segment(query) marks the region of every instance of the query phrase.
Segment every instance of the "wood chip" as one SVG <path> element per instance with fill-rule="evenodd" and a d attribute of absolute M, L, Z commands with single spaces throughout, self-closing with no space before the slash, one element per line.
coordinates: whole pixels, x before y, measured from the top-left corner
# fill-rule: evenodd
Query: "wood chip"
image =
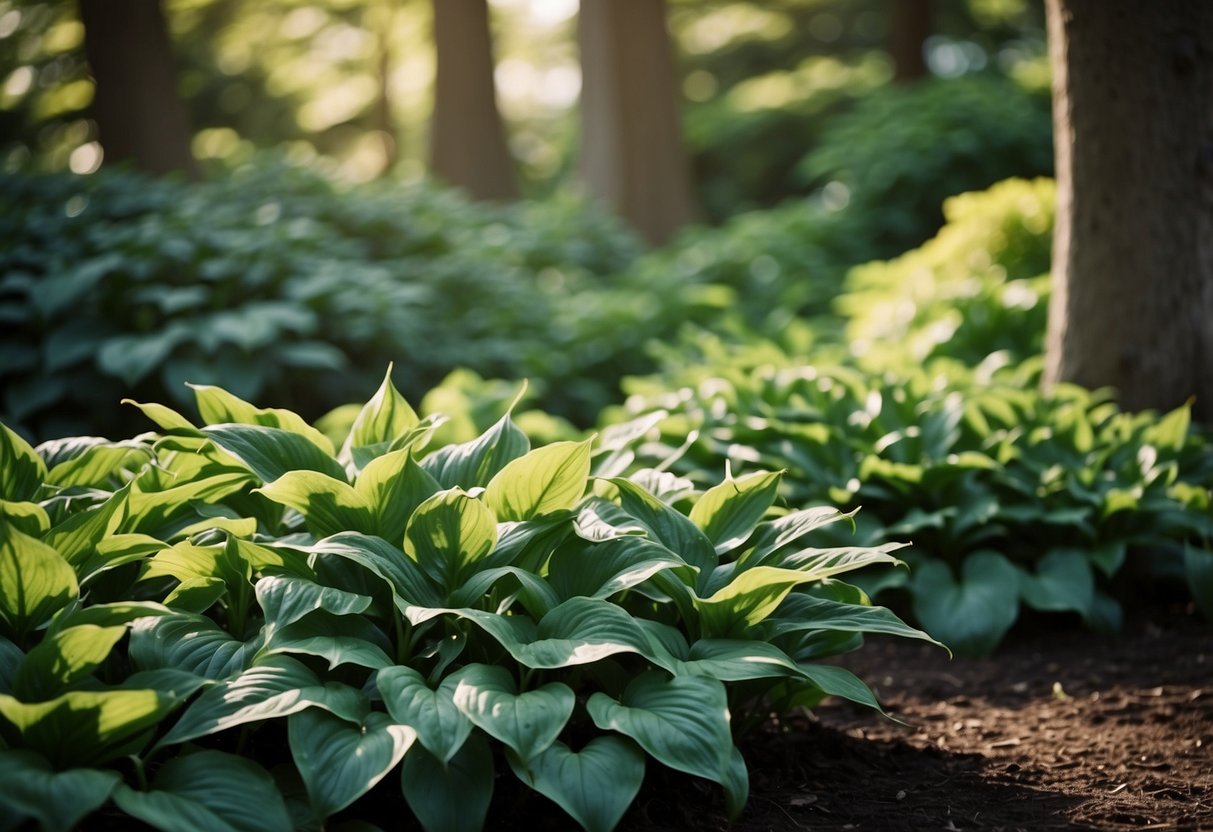
<path fill-rule="evenodd" d="M 989 744 L 988 748 L 995 749 L 1018 746 L 1023 741 L 1019 738 L 1008 738 L 1008 739 Z"/>

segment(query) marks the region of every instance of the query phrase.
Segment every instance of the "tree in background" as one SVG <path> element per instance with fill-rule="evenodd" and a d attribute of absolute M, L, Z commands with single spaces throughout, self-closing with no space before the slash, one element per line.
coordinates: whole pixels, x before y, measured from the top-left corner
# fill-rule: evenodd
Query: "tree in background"
<path fill-rule="evenodd" d="M 902 83 L 909 83 L 929 76 L 925 53 L 925 42 L 931 34 L 931 0 L 889 0 L 889 51 L 893 66 L 893 80 Z"/>
<path fill-rule="evenodd" d="M 79 0 L 79 14 L 85 30 L 85 51 L 95 86 L 93 111 L 106 164 L 126 163 L 153 174 L 180 172 L 196 177 L 196 166 L 191 153 L 191 132 L 177 88 L 171 46 L 161 0 Z"/>
<path fill-rule="evenodd" d="M 437 58 L 431 143 L 431 170 L 434 175 L 480 199 L 511 200 L 519 195 L 512 162 L 496 102 L 493 53 L 486 0 L 433 0 L 433 30 Z"/>
<path fill-rule="evenodd" d="M 582 67 L 580 167 L 587 189 L 633 225 L 650 243 L 660 244 L 694 218 L 689 166 L 682 140 L 678 103 L 681 94 L 666 23 L 665 0 L 581 0 L 578 30 Z"/>
<path fill-rule="evenodd" d="M 1197 414 L 1213 418 L 1213 364 L 1210 360 L 1210 312 L 1213 307 L 1213 4 L 1172 0 L 1148 5 L 1137 0 L 1048 0 L 1047 8 L 1054 91 L 1054 123 L 1058 202 L 1054 246 L 1053 290 L 1047 344 L 1046 383 L 1073 382 L 1090 388 L 1111 386 L 1118 390 L 1123 407 L 1171 409 L 1195 394 Z"/>

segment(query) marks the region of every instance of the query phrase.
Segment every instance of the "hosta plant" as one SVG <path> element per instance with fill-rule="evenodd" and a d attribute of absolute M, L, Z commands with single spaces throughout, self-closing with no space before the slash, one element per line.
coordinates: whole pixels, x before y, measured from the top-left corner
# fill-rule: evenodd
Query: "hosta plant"
<path fill-rule="evenodd" d="M 662 766 L 716 783 L 734 817 L 747 802 L 748 776 L 735 736 L 775 712 L 838 696 L 877 708 L 870 689 L 844 668 L 818 660 L 857 647 L 865 631 L 928 639 L 838 577 L 862 566 L 893 563 L 898 544 L 830 549 L 812 545 L 814 530 L 847 518 L 834 508 L 787 509 L 777 504 L 780 472 L 756 471 L 698 490 L 690 481 L 658 469 L 633 470 L 634 445 L 661 416 L 610 426 L 596 437 L 533 448 L 508 414 L 470 442 L 431 447 L 440 416 L 421 419 L 386 379 L 338 444 L 290 411 L 258 408 L 216 387 L 196 386 L 197 424 L 163 405 L 135 404 L 159 429 L 124 443 L 76 437 L 33 448 L 8 428 L 0 431 L 0 660 L 0 825 L 69 829 L 83 819 L 122 826 L 132 818 L 159 829 L 319 829 L 332 819 L 396 825 L 408 814 L 429 832 L 493 827 L 493 792 L 507 778 L 555 803 L 585 830 L 617 826 L 651 767 Z"/>

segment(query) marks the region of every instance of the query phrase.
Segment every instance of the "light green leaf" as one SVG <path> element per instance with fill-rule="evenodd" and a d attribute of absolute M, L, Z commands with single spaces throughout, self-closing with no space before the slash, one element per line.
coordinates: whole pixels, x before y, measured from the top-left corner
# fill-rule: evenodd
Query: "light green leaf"
<path fill-rule="evenodd" d="M 402 789 L 406 802 L 426 832 L 476 832 L 483 828 L 493 791 L 494 771 L 492 752 L 483 735 L 473 733 L 446 766 L 417 744 L 406 754 L 402 768 Z"/>
<path fill-rule="evenodd" d="M 395 543 L 402 541 L 407 522 L 416 509 L 427 499 L 442 490 L 438 482 L 416 463 L 408 448 L 381 455 L 366 465 L 357 478 L 354 489 L 364 505 L 369 508 L 374 518 L 373 528 L 368 532 Z"/>
<path fill-rule="evenodd" d="M 404 549 L 432 579 L 449 590 L 459 587 L 475 570 L 476 563 L 489 555 L 497 542 L 497 527 L 493 514 L 481 501 L 471 497 L 460 488 L 440 492 L 425 500 L 414 512 L 405 530 Z"/>
<path fill-rule="evenodd" d="M 167 433 L 176 433 L 186 435 L 200 435 L 198 428 L 182 415 L 164 405 L 153 403 L 142 403 L 129 399 L 123 399 L 121 403 L 133 405 L 152 421 Z"/>
<path fill-rule="evenodd" d="M 21 751 L 0 751 L 0 771 L 4 771 L 4 787 L 0 794 L 0 829 L 21 829 L 24 820 L 33 820 L 39 828 L 48 832 L 68 832 L 88 815 L 103 805 L 122 778 L 117 772 L 82 769 L 54 772 L 46 760 L 33 753 Z"/>
<path fill-rule="evenodd" d="M 488 484 L 493 477 L 511 461 L 524 455 L 530 448 L 529 440 L 523 432 L 514 425 L 508 413 L 477 439 L 463 444 L 446 446 L 428 455 L 422 462 L 422 466 L 446 489 L 461 487 L 467 489 Z"/>
<path fill-rule="evenodd" d="M 402 612 L 412 607 L 430 608 L 442 606 L 443 601 L 437 585 L 429 579 L 419 565 L 407 556 L 399 547 L 377 537 L 353 533 L 344 533 L 323 539 L 307 549 L 322 557 L 339 557 L 355 562 L 381 578 L 391 587 L 395 605 Z"/>
<path fill-rule="evenodd" d="M 231 423 L 279 428 L 304 437 L 326 455 L 333 456 L 335 451 L 331 442 L 321 433 L 292 411 L 275 408 L 259 408 L 218 387 L 205 385 L 187 384 L 195 393 L 195 401 L 204 425 Z"/>
<path fill-rule="evenodd" d="M 458 678 L 446 677 L 437 690 L 431 689 L 419 672 L 407 666 L 392 666 L 379 671 L 376 677 L 376 684 L 390 715 L 399 723 L 410 726 L 416 731 L 419 743 L 437 760 L 437 764 L 445 766 L 464 745 L 473 728 L 472 722 L 454 705 L 453 696 Z"/>
<path fill-rule="evenodd" d="M 1037 610 L 1058 612 L 1073 611 L 1085 616 L 1089 613 L 1094 602 L 1095 586 L 1091 563 L 1086 552 L 1080 549 L 1054 548 L 1036 563 L 1034 573 L 1021 571 L 1019 575 L 1020 596 L 1026 604 Z"/>
<path fill-rule="evenodd" d="M 78 595 L 77 578 L 69 563 L 53 548 L 16 530 L 9 523 L 0 521 L 0 633 L 15 638 L 19 643 L 31 632 Z"/>
<path fill-rule="evenodd" d="M 610 832 L 618 823 L 637 794 L 643 781 L 645 766 L 644 754 L 631 742 L 612 735 L 596 737 L 576 753 L 558 741 L 535 757 L 525 761 L 514 754 L 507 754 L 511 767 L 522 782 L 555 802 L 588 832 Z"/>
<path fill-rule="evenodd" d="M 148 791 L 137 791 L 121 784 L 114 792 L 114 802 L 127 814 L 164 832 L 289 832 L 293 826 L 282 797 L 269 774 L 253 761 L 211 749 L 169 759 L 158 771 Z"/>
<path fill-rule="evenodd" d="M 0 500 L 0 523 L 9 523 L 15 530 L 40 540 L 50 528 L 50 519 L 45 509 L 37 503 L 29 502 L 17 502 Z"/>
<path fill-rule="evenodd" d="M 782 548 L 796 541 L 817 529 L 838 521 L 853 518 L 855 511 L 844 513 L 833 507 L 823 506 L 800 510 L 761 524 L 756 531 L 753 541 L 753 549 L 741 558 L 747 565 L 769 565 L 768 558 Z"/>
<path fill-rule="evenodd" d="M 549 560 L 547 582 L 561 598 L 566 599 L 580 595 L 597 598 L 608 598 L 617 593 L 638 585 L 662 570 L 687 566 L 684 562 L 667 548 L 647 538 L 628 535 L 611 538 L 599 543 L 565 544 L 554 552 Z"/>
<path fill-rule="evenodd" d="M 617 731 L 634 739 L 651 756 L 671 768 L 720 783 L 729 795 L 733 795 L 730 805 L 747 787 L 735 768 L 730 722 L 725 689 L 722 683 L 714 679 L 698 676 L 669 677 L 659 672 L 648 672 L 635 678 L 625 690 L 621 702 L 601 693 L 592 694 L 586 706 L 596 726 L 605 731 Z"/>
<path fill-rule="evenodd" d="M 46 482 L 63 488 L 80 487 L 104 487 L 121 471 L 134 460 L 149 461 L 153 455 L 149 447 L 136 442 L 112 443 L 106 442 L 88 448 L 80 454 L 51 468 Z"/>
<path fill-rule="evenodd" d="M 309 709 L 290 716 L 288 723 L 288 740 L 295 764 L 308 790 L 312 807 L 319 818 L 326 818 L 350 804 L 368 791 L 398 764 L 418 736 L 412 728 L 392 722 L 386 715 L 371 712 L 362 724 L 351 723 L 318 709 Z"/>
<path fill-rule="evenodd" d="M 731 477 L 706 491 L 694 505 L 689 516 L 713 544 L 718 555 L 727 552 L 746 542 L 777 496 L 782 473 L 756 472 L 735 479 Z"/>
<path fill-rule="evenodd" d="M 198 614 L 203 613 L 227 594 L 227 584 L 219 577 L 191 577 L 180 582 L 164 599 L 164 605 L 178 611 Z"/>
<path fill-rule="evenodd" d="M 575 695 L 567 685 L 556 682 L 519 694 L 509 670 L 499 665 L 470 664 L 457 673 L 457 683 L 452 696 L 455 706 L 477 726 L 513 749 L 522 759 L 530 759 L 550 746 L 563 728 L 573 710 Z"/>
<path fill-rule="evenodd" d="M 694 604 L 699 613 L 701 634 L 705 637 L 724 638 L 743 635 L 748 628 L 755 626 L 770 616 L 796 586 L 815 580 L 816 576 L 795 570 L 764 566 L 760 566 L 741 572 L 727 585 L 706 599 L 695 599 Z"/>
<path fill-rule="evenodd" d="M 275 655 L 250 668 L 234 679 L 214 685 L 203 692 L 185 711 L 174 726 L 158 743 L 157 747 L 180 743 L 248 723 L 287 716 L 313 706 L 321 707 L 344 719 L 361 723 L 369 708 L 365 695 L 353 688 L 333 681 L 324 685 L 301 663 L 287 656 Z"/>
<path fill-rule="evenodd" d="M 900 559 L 893 557 L 890 553 L 906 547 L 905 543 L 894 542 L 867 547 L 805 548 L 770 559 L 776 567 L 799 571 L 812 580 L 820 580 L 853 571 L 868 566 L 881 564 L 904 565 Z"/>
<path fill-rule="evenodd" d="M 689 518 L 658 499 L 631 481 L 621 478 L 614 478 L 608 481 L 618 489 L 621 506 L 628 514 L 648 530 L 650 538 L 659 542 L 692 566 L 700 570 L 698 580 L 702 588 L 711 572 L 719 563 L 713 544 Z"/>
<path fill-rule="evenodd" d="M 108 656 L 113 647 L 125 634 L 126 628 L 121 626 L 103 628 L 87 624 L 68 628 L 46 638 L 29 652 L 19 668 L 13 681 L 13 694 L 24 702 L 46 701 L 63 693 L 93 672 Z"/>
<path fill-rule="evenodd" d="M 294 623 L 313 611 L 322 610 L 338 616 L 365 612 L 372 602 L 370 597 L 325 586 L 300 578 L 269 576 L 261 579 L 255 586 L 256 597 L 265 617 L 267 641 L 272 641 L 274 632 L 278 629 Z"/>
<path fill-rule="evenodd" d="M 316 471 L 338 480 L 345 480 L 345 470 L 331 455 L 321 450 L 310 439 L 284 429 L 251 425 L 224 424 L 205 427 L 202 432 L 227 452 L 236 458 L 264 483 L 271 483 L 290 471 L 307 470 Z"/>
<path fill-rule="evenodd" d="M 52 528 L 43 538 L 43 542 L 55 549 L 71 564 L 77 575 L 79 581 L 85 581 L 104 569 L 135 559 L 147 552 L 142 552 L 137 556 L 128 559 L 105 548 L 110 541 L 109 536 L 125 508 L 131 486 L 124 486 L 99 506 L 70 515 Z"/>
<path fill-rule="evenodd" d="M 485 501 L 500 521 L 520 521 L 556 511 L 573 508 L 583 495 L 590 468 L 590 448 L 592 438 L 581 442 L 559 442 L 534 450 L 510 462 L 495 475 L 486 487 Z"/>
<path fill-rule="evenodd" d="M 33 500 L 37 495 L 48 474 L 45 463 L 29 443 L 5 425 L 0 422 L 0 500 L 19 502 Z"/>
<path fill-rule="evenodd" d="M 377 533 L 377 525 L 372 508 L 347 482 L 315 471 L 296 470 L 287 472 L 277 479 L 255 490 L 271 500 L 294 509 L 303 515 L 308 530 L 318 538 L 346 531 L 354 531 L 370 534 Z"/>
<path fill-rule="evenodd" d="M 938 560 L 930 560 L 917 568 L 911 582 L 914 612 L 926 631 L 959 654 L 980 655 L 992 650 L 1017 618 L 1019 595 L 1019 570 L 1001 554 L 983 550 L 968 556 L 964 562 L 961 579 L 957 582 L 947 564 Z"/>
<path fill-rule="evenodd" d="M 146 601 L 121 601 L 62 610 L 53 620 L 48 632 L 53 634 L 67 628 L 86 624 L 101 627 L 111 627 L 128 624 L 141 618 L 171 616 L 174 612 L 162 604 Z"/>
<path fill-rule="evenodd" d="M 350 456 L 361 469 L 376 456 L 387 451 L 393 441 L 419 425 L 419 419 L 415 411 L 393 385 L 391 380 L 392 366 L 389 365 L 383 381 L 374 396 L 363 406 L 355 420 L 342 452 L 344 456 Z M 379 453 L 363 454 L 363 460 L 359 461 L 357 451 L 375 451 Z"/>

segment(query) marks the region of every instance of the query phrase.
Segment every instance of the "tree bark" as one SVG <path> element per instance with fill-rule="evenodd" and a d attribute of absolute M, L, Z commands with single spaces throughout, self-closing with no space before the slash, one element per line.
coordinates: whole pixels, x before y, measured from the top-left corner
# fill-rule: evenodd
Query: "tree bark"
<path fill-rule="evenodd" d="M 1213 3 L 1178 0 L 1048 0 L 1046 9 L 1053 76 L 1055 144 L 1058 198 L 1053 257 L 1053 292 L 1049 314 L 1045 383 L 1072 382 L 1091 388 L 1113 386 L 1126 409 L 1173 408 L 1194 395 L 1199 418 L 1213 417 L 1213 363 L 1210 359 L 1210 313 L 1213 309 Z"/>
<path fill-rule="evenodd" d="M 582 0 L 578 17 L 582 72 L 581 113 L 581 172 L 589 192 L 631 223 L 650 243 L 660 244 L 694 218 L 689 165 L 683 144 L 678 104 L 680 89 L 666 23 L 665 0 Z"/>
<path fill-rule="evenodd" d="M 889 49 L 893 64 L 893 81 L 900 83 L 910 83 L 928 76 L 928 67 L 924 51 L 926 39 L 931 35 L 931 0 L 889 0 Z"/>
<path fill-rule="evenodd" d="M 79 0 L 78 9 L 85 31 L 85 52 L 95 84 L 93 111 L 106 164 L 128 163 L 139 169 L 157 175 L 178 171 L 196 179 L 197 168 L 191 152 L 191 132 L 186 113 L 176 87 L 176 75 L 165 16 L 160 0 Z"/>
<path fill-rule="evenodd" d="M 437 61 L 431 141 L 431 169 L 438 178 L 463 189 L 477 199 L 507 201 L 518 197 L 518 189 L 512 161 L 496 101 L 494 81 L 494 64 L 486 0 L 433 0 L 433 22 Z"/>

